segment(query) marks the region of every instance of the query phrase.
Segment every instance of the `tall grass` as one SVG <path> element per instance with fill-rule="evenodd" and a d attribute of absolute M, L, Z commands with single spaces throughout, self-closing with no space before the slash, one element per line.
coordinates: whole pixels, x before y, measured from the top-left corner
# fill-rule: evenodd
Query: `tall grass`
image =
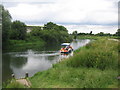
<path fill-rule="evenodd" d="M 118 67 L 118 51 L 117 53 L 118 48 L 116 47 L 118 47 L 118 43 L 114 41 L 110 41 L 105 39 L 100 40 L 102 39 L 95 41 L 89 44 L 84 47 L 84 50 L 82 50 L 79 52 L 77 52 L 75 56 L 70 58 L 68 62 L 67 63 L 68 66 L 77 67 L 82 67 L 80 66 L 87 67 L 89 67 L 87 68 L 92 67 L 97 68 L 102 70 L 107 69 L 117 69 Z"/>
<path fill-rule="evenodd" d="M 91 35 L 93 36 L 89 35 L 81 35 L 79 36 L 78 34 L 77 39 L 92 39 L 96 40 L 100 38 L 102 38 L 102 37 Z"/>
<path fill-rule="evenodd" d="M 61 62 L 54 65 L 52 66 L 54 67 L 46 71 L 36 73 L 33 77 L 30 78 L 30 80 L 32 84 L 32 88 L 117 88 L 118 86 L 118 81 L 116 78 L 118 74 L 118 67 L 117 69 L 118 61 L 118 42 L 114 41 L 111 41 L 105 38 L 106 39 L 99 39 L 90 43 L 84 47 L 83 47 L 78 50 L 74 52 L 74 56 L 64 60 Z"/>
<path fill-rule="evenodd" d="M 30 79 L 32 83 L 32 88 L 116 88 L 118 84 L 117 81 L 116 77 L 117 73 L 116 71 L 112 70 L 108 70 L 102 71 L 98 69 L 92 68 L 80 68 L 64 67 L 66 66 L 62 67 L 60 64 L 60 67 L 53 68 L 49 70 L 42 72 L 40 72 L 36 74 L 32 77 Z"/>
<path fill-rule="evenodd" d="M 11 82 L 4 87 L 5 88 L 27 88 L 25 86 L 19 83 L 14 80 L 11 81 L 13 82 Z"/>
<path fill-rule="evenodd" d="M 46 44 L 42 39 L 38 39 L 34 38 L 36 39 L 26 40 L 9 40 L 9 41 L 6 48 L 2 51 L 4 52 L 9 51 L 24 51 L 28 49 L 34 49 L 39 50 L 37 49 L 42 47 Z"/>

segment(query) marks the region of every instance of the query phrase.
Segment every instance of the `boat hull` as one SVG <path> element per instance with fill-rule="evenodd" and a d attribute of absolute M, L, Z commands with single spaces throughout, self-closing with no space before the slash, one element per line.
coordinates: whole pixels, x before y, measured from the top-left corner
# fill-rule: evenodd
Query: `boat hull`
<path fill-rule="evenodd" d="M 64 54 L 68 54 L 72 52 L 74 50 L 70 50 L 67 52 L 62 51 L 59 53 Z"/>

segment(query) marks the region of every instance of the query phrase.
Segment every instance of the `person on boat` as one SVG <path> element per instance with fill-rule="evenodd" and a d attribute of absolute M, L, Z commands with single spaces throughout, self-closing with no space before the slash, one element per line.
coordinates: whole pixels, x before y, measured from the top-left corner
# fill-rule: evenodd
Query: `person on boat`
<path fill-rule="evenodd" d="M 69 44 L 66 48 L 67 51 L 69 49 L 73 50 L 73 49 Z"/>

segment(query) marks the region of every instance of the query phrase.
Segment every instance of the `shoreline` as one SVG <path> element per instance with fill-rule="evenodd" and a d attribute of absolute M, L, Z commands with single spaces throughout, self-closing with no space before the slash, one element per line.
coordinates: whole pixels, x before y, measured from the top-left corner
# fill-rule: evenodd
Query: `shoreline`
<path fill-rule="evenodd" d="M 38 72 L 33 76 L 28 78 L 30 79 L 32 85 L 31 88 L 114 88 L 118 87 L 117 84 L 117 80 L 114 78 L 117 77 L 117 69 L 116 65 L 117 61 L 116 62 L 117 54 L 117 49 L 116 51 L 117 42 L 115 41 L 109 40 L 106 38 L 102 38 L 95 40 L 96 41 L 90 43 L 85 46 L 81 47 L 75 51 L 74 50 L 75 55 L 71 57 L 64 60 L 61 60 L 61 62 L 54 64 L 53 63 L 53 67 L 45 71 L 39 72 Z M 105 58 L 104 63 L 103 65 L 102 61 L 102 58 Z M 97 57 L 99 61 L 100 59 L 100 63 L 98 60 L 96 64 L 96 59 Z M 112 55 L 111 57 L 107 55 Z M 106 44 L 107 46 L 107 47 L 105 46 Z M 97 49 L 100 48 L 102 49 Z M 102 56 L 105 55 L 104 57 Z M 112 61 L 113 63 L 110 62 Z M 111 83 L 108 82 L 110 81 Z M 103 66 L 104 64 L 104 68 Z M 112 46 L 114 47 L 111 47 Z M 91 59 L 92 58 L 94 59 Z"/>
<path fill-rule="evenodd" d="M 83 72 L 86 73 L 90 71 L 92 72 L 90 76 L 91 77 L 92 73 L 95 74 L 95 73 L 99 73 L 100 75 L 99 79 L 102 80 L 104 79 L 101 76 L 103 72 L 106 75 L 104 76 L 102 76 L 107 78 L 107 80 L 108 82 L 110 78 L 111 76 L 111 79 L 114 75 L 115 78 L 117 74 L 117 71 L 113 69 L 116 67 L 109 68 L 111 67 L 107 66 L 107 63 L 110 63 L 108 62 L 106 62 L 106 69 L 105 69 L 98 64 L 98 67 L 100 68 L 96 68 L 91 66 L 92 67 L 87 67 L 83 65 L 78 66 L 80 65 L 77 63 L 76 62 L 78 54 L 76 53 L 81 53 L 83 56 L 82 52 L 83 52 L 89 48 L 91 48 L 90 46 L 96 43 L 95 41 L 95 43 L 91 43 L 86 46 L 82 47 L 75 51 L 75 55 L 73 57 L 65 59 L 66 60 L 63 60 L 59 63 L 53 65 L 53 67 L 48 70 L 41 72 L 36 73 L 35 75 L 29 78 L 32 83 L 33 86 L 32 87 L 34 88 L 39 86 L 41 88 L 65 88 L 72 87 L 69 84 L 70 83 L 73 84 L 72 82 L 69 82 L 70 77 L 72 78 L 74 78 L 70 76 L 73 74 L 71 73 L 71 75 L 67 74 L 71 72 L 72 72 L 76 71 L 76 72 L 79 75 L 80 73 L 78 73 L 80 69 L 82 71 L 81 73 L 83 73 Z M 103 83 L 100 85 L 104 88 L 109 87 L 107 88 L 112 87 L 117 87 L 117 80 L 113 80 L 114 83 L 110 85 L 111 84 L 107 83 L 105 87 L 104 84 L 106 83 Z M 65 87 L 64 84 L 61 84 L 66 82 L 63 82 L 65 78 L 66 76 L 66 80 L 65 81 L 69 83 L 66 85 Z M 98 88 L 98 87 L 101 88 L 97 85 L 98 86 L 95 86 L 91 84 L 90 87 L 86 86 L 88 88 L 92 87 L 93 89 L 93 87 Z M 97 76 L 98 75 L 93 75 L 92 80 L 94 80 Z M 75 85 L 72 86 L 74 88 L 78 88 L 80 86 Z M 60 79 L 61 75 L 58 75 L 64 72 L 63 77 L 61 78 Z M 91 79 L 83 75 L 81 76 L 86 77 L 86 78 L 83 79 Z M 109 78 L 107 75 L 106 77 L 107 73 L 109 73 L 110 76 Z M 35 82 L 39 82 L 40 86 Z M 114 71 L 114 74 L 112 74 L 111 70 L 112 71 Z M 98 43 L 100 39 L 97 39 L 99 40 L 96 40 Z M 85 82 L 88 84 L 90 84 L 90 82 Z M 106 56 L 106 60 L 108 58 L 110 58 Z M 84 87 L 84 85 L 80 87 L 80 88 Z M 62 81 L 60 84 L 59 80 Z M 98 80 L 97 84 L 100 83 Z M 58 79 L 56 78 L 53 77 L 58 77 Z M 56 83 L 58 83 L 57 85 L 56 87 Z M 86 63 L 83 61 L 82 61 L 82 62 Z M 36 79 L 37 81 L 34 80 Z M 95 80 L 95 82 L 94 85 L 96 82 Z M 87 52 L 89 52 L 88 50 Z M 75 59 L 76 57 L 76 61 Z M 76 70 L 77 68 L 78 70 Z M 68 78 L 69 76 L 69 80 Z M 104 82 L 103 80 L 102 82 Z M 52 82 L 52 86 L 51 84 Z M 88 74 L 89 76 L 89 73 Z M 74 83 L 75 84 L 77 83 Z"/>

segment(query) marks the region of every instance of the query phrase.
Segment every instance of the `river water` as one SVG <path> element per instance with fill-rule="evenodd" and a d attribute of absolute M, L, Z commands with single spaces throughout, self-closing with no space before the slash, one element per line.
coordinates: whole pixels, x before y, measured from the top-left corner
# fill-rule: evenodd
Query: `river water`
<path fill-rule="evenodd" d="M 25 77 L 25 73 L 28 72 L 30 77 L 31 76 L 32 76 L 37 72 L 46 70 L 52 67 L 52 64 L 54 64 L 58 62 L 63 58 L 68 58 L 69 56 L 73 56 L 73 53 L 72 53 L 67 56 L 61 55 L 59 51 L 61 47 L 60 45 L 54 45 L 48 44 L 48 45 L 41 49 L 36 50 L 32 49 L 28 49 L 24 51 L 19 51 L 3 53 L 2 58 L 3 70 L 2 74 L 3 82 L 11 78 L 11 74 L 13 74 L 14 73 L 16 78 L 21 78 Z M 76 40 L 72 42 L 71 41 L 71 45 L 73 48 L 75 50 L 89 43 L 90 41 L 89 39 L 86 39 L 82 40 Z"/>

